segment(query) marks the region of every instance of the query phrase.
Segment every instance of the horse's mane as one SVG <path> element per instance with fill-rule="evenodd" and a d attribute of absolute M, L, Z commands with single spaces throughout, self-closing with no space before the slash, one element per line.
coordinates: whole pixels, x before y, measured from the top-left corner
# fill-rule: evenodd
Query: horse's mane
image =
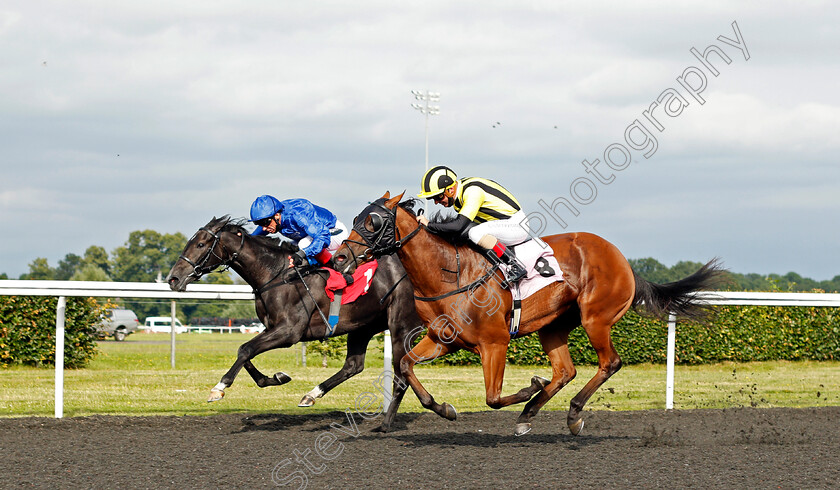
<path fill-rule="evenodd" d="M 290 255 L 298 251 L 299 247 L 290 240 L 277 237 L 263 236 L 252 236 L 251 238 L 271 246 L 278 248 L 281 253 Z"/>
<path fill-rule="evenodd" d="M 399 203 L 397 205 L 406 211 L 414 217 L 416 217 L 416 212 L 414 211 L 414 207 L 422 202 L 418 199 L 412 197 L 408 199 Z"/>
<path fill-rule="evenodd" d="M 415 207 L 421 205 L 422 201 L 413 197 L 399 203 L 399 206 L 414 217 L 418 216 L 414 209 Z M 452 221 L 457 218 L 457 214 L 453 215 L 449 214 L 445 214 L 439 211 L 437 211 L 428 217 L 429 221 L 433 223 L 446 223 Z"/>
<path fill-rule="evenodd" d="M 244 218 L 231 218 L 227 215 L 213 221 L 207 226 L 218 226 L 218 232 L 224 231 L 228 231 L 236 233 L 241 233 L 245 236 L 249 236 L 250 238 L 270 247 L 275 248 L 281 253 L 289 255 L 298 251 L 299 247 L 294 243 L 287 239 L 276 237 L 271 237 L 266 235 L 260 236 L 252 236 L 245 226 L 249 221 Z"/>
<path fill-rule="evenodd" d="M 432 234 L 441 238 L 451 243 L 456 244 L 469 243 L 466 234 L 452 234 L 432 232 Z M 416 218 L 417 215 L 414 210 L 414 207 L 423 204 L 421 200 L 412 197 L 398 204 L 400 208 L 408 212 L 411 216 Z M 431 215 L 427 217 L 431 223 L 447 223 L 456 219 L 458 215 L 454 215 L 444 214 L 440 211 L 436 211 Z"/>

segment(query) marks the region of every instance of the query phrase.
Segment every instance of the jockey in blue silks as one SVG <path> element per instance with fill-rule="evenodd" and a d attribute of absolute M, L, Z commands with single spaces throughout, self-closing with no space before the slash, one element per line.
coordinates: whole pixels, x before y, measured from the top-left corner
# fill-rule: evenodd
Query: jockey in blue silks
<path fill-rule="evenodd" d="M 251 235 L 262 235 L 279 233 L 297 243 L 300 250 L 297 254 L 301 260 L 306 259 L 310 265 L 326 264 L 341 244 L 349 235 L 349 229 L 329 210 L 315 205 L 303 198 L 298 198 L 281 201 L 269 195 L 261 195 L 253 203 L 250 210 L 250 220 L 258 226 Z"/>

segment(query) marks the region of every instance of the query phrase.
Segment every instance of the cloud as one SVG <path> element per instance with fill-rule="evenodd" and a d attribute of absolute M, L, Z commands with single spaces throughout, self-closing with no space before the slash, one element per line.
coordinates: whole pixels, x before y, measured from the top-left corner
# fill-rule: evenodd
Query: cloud
<path fill-rule="evenodd" d="M 138 228 L 190 234 L 215 214 L 245 215 L 254 196 L 268 192 L 282 197 L 305 197 L 330 208 L 346 220 L 386 190 L 415 192 L 424 164 L 424 117 L 410 107 L 412 89 L 440 91 L 441 114 L 429 119 L 430 161 L 450 164 L 462 175 L 489 176 L 512 189 L 529 210 L 566 192 L 574 179 L 586 174 L 580 160 L 601 158 L 608 144 L 623 141 L 625 130 L 689 66 L 699 64 L 688 49 L 704 49 L 721 35 L 733 38 L 731 22 L 737 20 L 750 51 L 750 61 L 726 45 L 732 64 L 720 64 L 720 76 L 709 79 L 705 105 L 694 103 L 656 135 L 660 148 L 649 160 L 640 156 L 608 186 L 600 185 L 596 202 L 584 208 L 573 225 L 618 237 L 629 253 L 661 253 L 679 259 L 729 243 L 754 247 L 750 254 L 730 246 L 726 252 L 753 266 L 761 256 L 774 257 L 762 270 L 785 269 L 783 245 L 767 240 L 757 244 L 748 237 L 812 225 L 813 240 L 836 244 L 836 233 L 815 224 L 830 219 L 839 209 L 829 183 L 835 182 L 839 101 L 834 85 L 840 70 L 835 54 L 838 13 L 823 2 L 807 2 L 773 7 L 715 2 L 558 3 L 546 1 L 396 4 L 382 1 L 307 4 L 234 2 L 73 3 L 34 0 L 0 10 L 0 114 L 0 131 L 5 137 L 0 152 L 0 227 L 17 229 L 37 224 L 36 231 L 0 238 L 0 271 L 17 277 L 35 257 L 47 256 L 52 264 L 95 243 L 111 251 Z M 715 229 L 699 237 L 689 224 L 679 224 L 671 241 L 658 240 L 662 222 L 684 216 Z M 827 258 L 816 253 L 798 272 L 823 277 Z"/>

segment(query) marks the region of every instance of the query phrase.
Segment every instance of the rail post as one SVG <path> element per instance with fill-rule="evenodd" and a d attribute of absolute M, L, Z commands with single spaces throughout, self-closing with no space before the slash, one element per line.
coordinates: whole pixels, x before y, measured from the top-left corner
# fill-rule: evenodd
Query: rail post
<path fill-rule="evenodd" d="M 666 388 L 666 410 L 670 410 L 673 409 L 674 390 L 674 376 L 675 354 L 676 315 L 674 313 L 670 313 L 668 319 L 667 350 Z"/>
<path fill-rule="evenodd" d="M 175 300 L 171 300 L 171 333 L 170 360 L 171 368 L 174 369 L 176 364 L 175 358 L 176 330 L 176 304 Z"/>
<path fill-rule="evenodd" d="M 383 350 L 384 358 L 383 381 L 383 412 L 387 412 L 393 396 L 392 390 L 394 377 L 394 373 L 392 367 L 392 351 L 391 336 L 389 331 L 385 331 L 384 336 L 384 343 Z"/>
<path fill-rule="evenodd" d="M 64 356 L 65 334 L 65 325 L 66 297 L 60 295 L 57 302 L 56 317 L 56 342 L 55 365 L 55 409 L 54 414 L 55 418 L 63 418 L 63 401 L 64 379 Z"/>

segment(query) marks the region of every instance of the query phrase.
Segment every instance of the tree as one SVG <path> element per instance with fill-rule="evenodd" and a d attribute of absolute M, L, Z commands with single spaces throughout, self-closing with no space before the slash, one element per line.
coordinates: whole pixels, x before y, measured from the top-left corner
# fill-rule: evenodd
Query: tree
<path fill-rule="evenodd" d="M 110 275 L 111 271 L 111 263 L 109 259 L 108 254 L 104 248 L 99 246 L 91 246 L 86 249 L 82 262 L 82 267 L 88 266 L 90 265 L 95 266 L 102 270 L 106 275 Z"/>
<path fill-rule="evenodd" d="M 689 276 L 699 270 L 704 264 L 699 262 L 687 261 L 678 261 L 670 270 L 670 275 L 667 282 L 673 282 Z"/>
<path fill-rule="evenodd" d="M 159 274 L 164 277 L 177 260 L 187 241 L 186 237 L 182 233 L 170 234 L 161 234 L 153 230 L 132 231 L 124 246 L 116 248 L 113 253 L 113 267 L 110 275 L 113 280 L 123 282 L 153 282 Z M 168 300 L 154 303 L 142 302 L 128 302 L 139 317 L 168 315 L 170 308 Z"/>
<path fill-rule="evenodd" d="M 254 312 L 253 301 L 244 301 L 251 305 L 251 312 L 244 316 L 229 315 L 224 311 L 229 308 L 231 302 L 214 300 L 210 301 L 202 301 L 200 300 L 194 303 L 181 305 L 180 308 L 188 319 L 204 317 L 249 318 L 257 317 Z M 234 283 L 229 270 L 223 272 L 211 273 L 202 277 L 201 283 L 206 284 L 225 284 L 229 285 Z"/>
<path fill-rule="evenodd" d="M 829 281 L 822 281 L 819 288 L 827 292 L 835 292 L 840 291 L 840 275 L 833 277 L 833 279 Z"/>
<path fill-rule="evenodd" d="M 159 273 L 165 276 L 177 260 L 187 241 L 186 237 L 182 233 L 168 234 L 161 234 L 153 230 L 132 231 L 125 245 L 114 250 L 113 270 L 111 274 L 112 278 L 117 281 L 140 282 L 150 282 L 155 280 Z"/>
<path fill-rule="evenodd" d="M 656 283 L 670 282 L 670 276 L 668 267 L 667 267 L 655 259 L 648 257 L 650 258 L 636 259 L 630 259 L 628 261 L 635 272 L 641 277 L 649 281 Z"/>
<path fill-rule="evenodd" d="M 82 262 L 82 258 L 75 254 L 69 253 L 61 260 L 60 260 L 55 270 L 55 280 L 68 280 L 79 269 Z"/>
<path fill-rule="evenodd" d="M 733 283 L 729 288 L 734 290 L 757 291 L 771 291 L 777 289 L 776 285 L 767 278 L 766 276 L 755 273 L 744 274 L 736 273 L 728 273 Z"/>
<path fill-rule="evenodd" d="M 231 302 L 228 306 L 224 308 L 219 316 L 230 318 L 257 318 L 254 301 L 246 300 L 242 301 L 237 301 Z"/>
<path fill-rule="evenodd" d="M 29 273 L 25 275 L 25 279 L 34 280 L 51 280 L 55 279 L 55 269 L 49 266 L 47 259 L 38 257 L 29 264 Z"/>
<path fill-rule="evenodd" d="M 0 273 L 0 280 L 4 280 L 9 278 L 8 277 L 6 273 Z"/>
<path fill-rule="evenodd" d="M 87 264 L 78 270 L 68 279 L 72 281 L 112 281 L 110 277 L 101 268 L 91 264 Z"/>
<path fill-rule="evenodd" d="M 229 270 L 222 272 L 209 273 L 203 276 L 201 281 L 206 284 L 213 284 L 230 285 L 234 284 L 234 280 L 232 279 L 231 274 Z"/>

